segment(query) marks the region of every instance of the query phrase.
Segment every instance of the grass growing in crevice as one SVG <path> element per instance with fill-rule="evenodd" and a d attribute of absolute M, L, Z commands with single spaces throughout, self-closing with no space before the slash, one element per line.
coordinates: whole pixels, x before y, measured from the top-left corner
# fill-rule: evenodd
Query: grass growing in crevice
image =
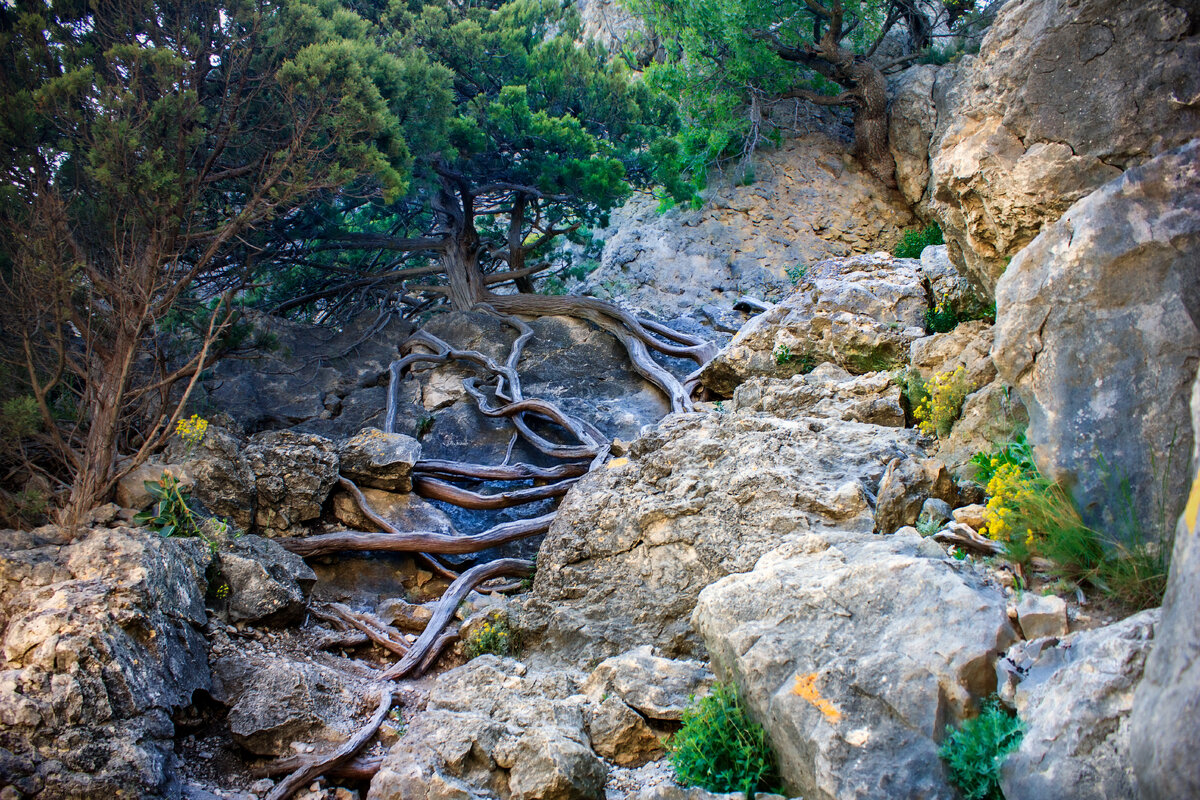
<path fill-rule="evenodd" d="M 711 694 L 693 702 L 683 713 L 682 727 L 668 742 L 669 760 L 681 785 L 698 786 L 712 792 L 741 792 L 750 797 L 756 792 L 776 792 L 782 787 L 774 756 L 768 745 L 764 729 L 750 719 L 735 687 L 716 683 Z"/>
<path fill-rule="evenodd" d="M 1019 746 L 1024 730 L 1022 722 L 1014 715 L 1009 714 L 996 699 L 986 702 L 979 716 L 964 722 L 960 729 L 947 728 L 947 736 L 938 753 L 946 764 L 951 782 L 958 787 L 966 800 L 1003 800 L 1000 784 L 1000 771 L 1007 756 Z"/>
<path fill-rule="evenodd" d="M 923 229 L 912 229 L 905 231 L 900 242 L 896 246 L 893 251 L 893 255 L 898 258 L 920 258 L 922 252 L 926 246 L 945 244 L 943 235 L 939 225 L 935 222 Z"/>

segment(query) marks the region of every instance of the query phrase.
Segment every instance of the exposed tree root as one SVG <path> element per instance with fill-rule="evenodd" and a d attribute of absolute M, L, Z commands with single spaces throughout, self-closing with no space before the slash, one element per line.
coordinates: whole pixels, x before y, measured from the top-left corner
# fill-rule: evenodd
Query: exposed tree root
<path fill-rule="evenodd" d="M 372 779 L 382 766 L 384 756 L 378 755 L 360 756 L 340 764 L 328 768 L 321 774 L 327 778 L 366 781 Z M 296 771 L 309 764 L 317 762 L 321 759 L 311 756 L 294 756 L 275 760 L 250 771 L 254 778 L 272 777 Z"/>
<path fill-rule="evenodd" d="M 323 607 L 315 605 L 310 606 L 311 613 L 319 618 L 348 625 L 364 634 L 373 642 L 396 655 L 403 657 L 409 650 L 401 633 L 374 616 L 363 612 L 355 612 L 342 604 L 331 603 Z"/>
<path fill-rule="evenodd" d="M 491 494 L 476 493 L 436 479 L 418 477 L 413 480 L 415 494 L 428 499 L 434 499 L 450 503 L 463 508 L 474 510 L 493 510 L 513 507 L 564 495 L 572 485 L 577 482 L 577 478 L 567 479 L 548 485 Z"/>
<path fill-rule="evenodd" d="M 540 467 L 528 464 L 520 464 L 493 466 L 443 460 L 430 460 L 419 460 L 414 467 L 414 474 L 419 477 L 426 476 L 460 477 L 469 479 L 484 480 L 558 479 L 583 476 L 589 471 L 587 463 L 564 464 L 552 467 Z"/>
<path fill-rule="evenodd" d="M 383 551 L 417 553 L 469 554 L 548 531 L 555 514 L 551 513 L 534 518 L 499 524 L 480 534 L 459 536 L 430 532 L 373 533 L 349 531 L 279 541 L 283 547 L 303 557 L 308 557 L 341 551 Z"/>

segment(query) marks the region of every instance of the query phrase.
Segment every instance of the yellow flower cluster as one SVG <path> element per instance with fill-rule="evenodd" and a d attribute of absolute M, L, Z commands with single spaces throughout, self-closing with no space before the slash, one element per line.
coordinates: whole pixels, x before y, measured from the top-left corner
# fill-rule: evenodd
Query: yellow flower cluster
<path fill-rule="evenodd" d="M 486 654 L 508 655 L 512 652 L 510 633 L 507 622 L 501 619 L 494 619 L 484 623 L 471 634 L 467 643 L 468 655 L 473 658 Z"/>
<path fill-rule="evenodd" d="M 999 464 L 999 459 L 992 459 L 996 470 L 987 487 L 990 498 L 986 505 L 986 527 L 982 532 L 990 538 L 999 541 L 1012 541 L 1014 530 L 1012 526 L 1014 510 L 1032 497 L 1036 489 L 1035 484 L 1015 465 L 1009 463 Z M 1025 539 L 1026 546 L 1033 543 L 1033 529 L 1027 529 Z"/>
<path fill-rule="evenodd" d="M 928 435 L 946 436 L 961 411 L 962 405 L 970 390 L 965 367 L 960 366 L 954 370 L 935 374 L 926 386 L 927 395 L 921 399 L 913 410 L 913 414 L 917 421 L 922 432 Z"/>
<path fill-rule="evenodd" d="M 209 422 L 198 415 L 194 414 L 189 419 L 182 419 L 177 422 L 176 428 L 176 432 L 184 442 L 190 446 L 198 444 L 204 439 Z"/>

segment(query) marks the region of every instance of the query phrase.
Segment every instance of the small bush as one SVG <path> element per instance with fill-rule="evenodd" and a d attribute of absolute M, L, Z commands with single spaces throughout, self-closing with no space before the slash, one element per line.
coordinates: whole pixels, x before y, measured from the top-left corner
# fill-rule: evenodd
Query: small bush
<path fill-rule="evenodd" d="M 942 437 L 948 435 L 953 424 L 957 420 L 966 397 L 971 391 L 965 367 L 960 366 L 954 370 L 937 373 L 925 386 L 926 396 L 913 406 L 913 414 L 924 434 Z"/>
<path fill-rule="evenodd" d="M 717 683 L 710 695 L 692 703 L 683 713 L 682 727 L 668 742 L 669 760 L 681 785 L 698 786 L 712 792 L 740 792 L 749 795 L 757 791 L 772 792 L 780 789 L 780 781 L 773 754 L 768 746 L 764 729 L 748 717 L 735 688 Z"/>
<path fill-rule="evenodd" d="M 807 271 L 807 266 L 802 263 L 789 267 L 785 270 L 787 277 L 793 286 L 797 285 L 805 278 Z"/>
<path fill-rule="evenodd" d="M 221 542 L 232 533 L 229 524 L 219 519 L 201 516 L 190 506 L 190 495 L 170 473 L 164 472 L 157 481 L 144 481 L 144 487 L 155 501 L 151 508 L 134 516 L 134 523 L 156 532 L 165 537 L 199 537 L 215 554 Z"/>
<path fill-rule="evenodd" d="M 952 783 L 960 789 L 967 800 L 1004 800 L 999 783 L 1001 768 L 1008 755 L 1018 747 L 1023 735 L 1024 726 L 1018 718 L 1007 713 L 994 699 L 984 705 L 979 717 L 965 721 L 961 729 L 947 728 L 947 736 L 938 754 L 946 763 Z"/>
<path fill-rule="evenodd" d="M 466 650 L 469 657 L 473 659 L 482 655 L 489 654 L 500 656 L 510 656 L 516 651 L 515 637 L 505 616 L 494 614 L 468 635 L 466 643 Z"/>
<path fill-rule="evenodd" d="M 806 374 L 814 369 L 816 365 L 816 359 L 809 353 L 798 354 L 793 352 L 789 346 L 784 344 L 778 344 L 772 352 L 777 366 L 792 366 L 799 374 Z"/>
<path fill-rule="evenodd" d="M 904 232 L 901 242 L 897 244 L 893 252 L 894 256 L 898 258 L 919 258 L 925 247 L 933 245 L 940 245 L 944 243 L 944 238 L 939 226 L 935 222 L 923 229 L 911 229 Z"/>
<path fill-rule="evenodd" d="M 1037 474 L 1031 449 L 1023 432 L 1015 436 L 1012 441 L 1005 443 L 992 452 L 978 451 L 969 462 L 976 467 L 975 481 L 985 486 L 989 483 L 1001 465 L 1008 464 L 1015 466 L 1023 473 L 1031 476 Z"/>
<path fill-rule="evenodd" d="M 30 396 L 18 396 L 5 401 L 0 406 L 0 441 L 13 442 L 36 433 L 41 427 L 42 422 L 38 405 L 34 397 Z"/>

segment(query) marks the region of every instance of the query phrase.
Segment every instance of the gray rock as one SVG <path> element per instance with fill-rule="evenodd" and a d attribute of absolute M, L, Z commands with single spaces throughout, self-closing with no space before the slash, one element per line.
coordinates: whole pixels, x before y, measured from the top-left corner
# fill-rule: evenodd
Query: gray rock
<path fill-rule="evenodd" d="M 945 465 L 937 459 L 921 458 L 895 459 L 890 462 L 879 486 L 876 508 L 875 530 L 884 533 L 890 533 L 905 525 L 914 525 L 918 520 L 925 502 L 931 498 L 942 500 L 952 507 L 957 499 L 956 487 Z"/>
<path fill-rule="evenodd" d="M 789 380 L 769 378 L 753 378 L 737 387 L 727 409 L 731 411 L 762 411 L 781 418 L 823 417 L 890 427 L 903 427 L 905 422 L 899 387 L 892 382 L 889 374 L 880 372 L 855 377 L 834 364 L 825 362 L 806 375 L 795 375 Z"/>
<path fill-rule="evenodd" d="M 687 618 L 701 589 L 724 575 L 749 569 L 757 558 L 790 533 L 836 526 L 868 531 L 875 525 L 870 500 L 889 460 L 917 454 L 914 431 L 817 418 L 780 419 L 762 414 L 740 413 L 672 415 L 632 444 L 628 456 L 616 459 L 582 479 L 565 498 L 540 550 L 533 591 L 522 600 L 515 619 L 530 647 L 585 663 L 650 643 L 668 657 L 696 655 L 701 651 Z"/>
<path fill-rule="evenodd" d="M 1065 601 L 1054 595 L 1045 596 L 1026 593 L 1017 604 L 1018 623 L 1025 637 L 1031 640 L 1049 636 L 1058 637 L 1065 636 L 1068 632 L 1067 610 Z"/>
<path fill-rule="evenodd" d="M 317 576 L 302 558 L 284 549 L 272 540 L 246 534 L 231 540 L 225 548 L 221 549 L 217 558 L 220 575 L 230 588 L 225 611 L 231 621 L 285 623 L 294 621 L 303 613 L 309 594 Z"/>
<path fill-rule="evenodd" d="M 947 304 L 961 316 L 981 316 L 991 303 L 989 296 L 980 291 L 971 281 L 960 273 L 950 257 L 948 245 L 932 245 L 924 248 L 920 257 L 920 268 L 930 287 L 932 304 Z"/>
<path fill-rule="evenodd" d="M 963 57 L 957 68 L 939 73 L 935 88 L 939 123 L 932 162 L 933 205 L 954 258 L 986 290 L 994 287 L 1008 260 L 1075 202 L 1128 169 L 1191 139 L 1200 128 L 1200 75 L 1194 67 L 1200 59 L 1199 9 L 1193 4 L 1154 0 L 1138 3 L 1109 0 L 1065 3 L 1054 0 L 1021 0 L 1004 4 L 985 37 L 978 57 Z"/>
<path fill-rule="evenodd" d="M 587 728 L 587 701 L 579 694 L 577 681 L 563 672 L 531 671 L 518 661 L 485 655 L 440 676 L 431 688 L 429 706 L 409 722 L 405 735 L 392 747 L 371 784 L 368 800 L 404 800 L 415 796 L 435 800 L 496 797 L 517 800 L 589 800 L 602 796 L 608 770 L 590 749 Z"/>
<path fill-rule="evenodd" d="M 1160 622 L 1156 628 L 1156 643 L 1147 658 L 1144 677 L 1137 687 L 1131 721 L 1132 758 L 1142 796 L 1150 800 L 1163 800 L 1200 795 L 1200 761 L 1195 756 L 1195 743 L 1200 740 L 1200 629 L 1196 624 L 1196 609 L 1200 607 L 1200 489 L 1200 379 L 1199 375 L 1193 386 L 1191 406 L 1193 435 L 1196 442 L 1193 460 L 1193 481 L 1188 502 L 1176 528 L 1173 554 Z"/>
<path fill-rule="evenodd" d="M 969 462 L 977 452 L 991 452 L 998 445 L 1012 441 L 1017 434 L 1026 430 L 1029 423 L 1028 413 L 1017 392 L 1001 381 L 993 381 L 966 397 L 958 419 L 951 429 L 949 436 L 938 441 L 937 457 L 945 462 L 953 474 L 972 479 L 977 473 L 977 468 Z"/>
<path fill-rule="evenodd" d="M 1146 655 L 1150 650 L 1160 612 L 1155 608 L 1106 627 L 1079 633 L 1060 641 L 1058 646 L 1043 648 L 1016 692 L 1016 708 L 1027 728 L 1018 749 L 1009 756 L 1002 769 L 1001 787 L 1006 797 L 1045 800 L 1062 797 L 1067 786 L 1071 797 L 1083 800 L 1139 796 L 1130 756 L 1130 715 L 1135 687 L 1141 678 Z"/>
<path fill-rule="evenodd" d="M 320 436 L 286 431 L 273 431 L 253 436 L 244 452 L 245 461 L 254 474 L 257 493 L 257 510 L 254 523 L 267 535 L 302 531 L 301 524 L 318 518 L 325 500 L 336 481 L 338 473 L 338 459 L 333 441 Z"/>
<path fill-rule="evenodd" d="M 31 543 L 27 534 L 0 533 L 0 582 L 3 613 L 3 663 L 0 667 L 0 783 L 14 787 L 21 797 L 60 798 L 177 798 L 181 790 L 174 753 L 172 712 L 191 703 L 193 691 L 211 686 L 202 628 L 206 621 L 203 599 L 207 551 L 197 540 L 166 539 L 139 529 L 95 530 L 71 545 L 22 547 Z"/>
<path fill-rule="evenodd" d="M 946 726 L 974 713 L 980 700 L 995 690 L 994 660 L 1017 638 L 1007 618 L 1003 594 L 985 586 L 969 566 L 945 557 L 941 548 L 915 535 L 872 536 L 860 533 L 828 531 L 794 536 L 763 557 L 752 571 L 726 577 L 702 591 L 693 616 L 719 677 L 736 682 L 752 715 L 764 725 L 789 789 L 811 800 L 876 796 L 890 786 L 906 796 L 949 799 L 958 796 L 948 784 L 936 749 Z"/>
<path fill-rule="evenodd" d="M 414 494 L 402 494 L 367 488 L 361 491 L 373 511 L 402 531 L 424 531 L 452 535 L 456 533 L 453 522 L 446 513 L 431 503 Z M 335 517 L 349 527 L 366 531 L 374 531 L 379 527 L 366 517 L 351 494 L 344 491 L 335 491 L 332 500 L 332 510 Z"/>
<path fill-rule="evenodd" d="M 937 112 L 932 91 L 939 67 L 931 65 L 916 65 L 891 78 L 888 87 L 890 96 L 888 142 L 896 167 L 896 177 L 900 191 L 910 206 L 916 208 L 927 207 L 930 177 L 930 144 L 937 121 Z"/>
<path fill-rule="evenodd" d="M 951 518 L 952 508 L 946 501 L 935 497 L 930 497 L 924 501 L 921 507 L 917 522 L 922 527 L 940 526 Z"/>
<path fill-rule="evenodd" d="M 596 753 L 620 766 L 639 766 L 661 756 L 663 752 L 662 743 L 639 714 L 616 696 L 609 696 L 592 708 L 588 728 L 591 744 Z"/>
<path fill-rule="evenodd" d="M 412 471 L 421 454 L 421 445 L 417 440 L 402 434 L 386 434 L 375 428 L 367 428 L 338 445 L 341 473 L 360 485 L 402 493 L 410 492 L 412 488 Z"/>
<path fill-rule="evenodd" d="M 960 366 L 964 369 L 967 381 L 974 391 L 993 381 L 997 373 L 990 355 L 994 340 L 994 327 L 981 319 L 961 324 L 948 333 L 935 334 L 918 339 L 911 344 L 909 355 L 909 366 L 928 380 L 939 373 L 956 371 Z"/>
<path fill-rule="evenodd" d="M 1192 448 L 1192 432 L 1186 425 L 1188 396 L 1200 354 L 1200 268 L 1200 139 L 1136 168 L 1077 203 L 1015 258 L 996 289 L 1000 311 L 993 354 L 1002 379 L 1016 388 L 1031 416 L 1028 434 L 1043 472 L 1070 487 L 1086 523 L 1130 539 L 1128 517 L 1137 518 L 1149 537 L 1159 537 L 1182 510 L 1191 476 L 1187 458 Z M 1132 508 L 1125 497 L 1124 480 L 1132 487 Z"/>
<path fill-rule="evenodd" d="M 855 374 L 889 369 L 906 363 L 911 342 L 924 335 L 924 313 L 929 305 L 923 277 L 914 260 L 895 259 L 884 252 L 847 258 L 822 260 L 810 267 L 798 290 L 785 300 L 751 320 L 703 370 L 700 378 L 706 387 L 719 396 L 730 396 L 738 385 L 753 376 L 787 377 L 824 361 L 832 361 Z M 791 358 L 781 363 L 780 348 L 786 348 Z"/>
<path fill-rule="evenodd" d="M 254 523 L 258 499 L 254 472 L 242 455 L 246 442 L 237 433 L 210 422 L 203 439 L 198 445 L 188 449 L 181 442 L 173 438 L 165 453 L 167 463 L 179 463 L 194 482 L 193 498 L 199 500 L 208 511 L 217 516 L 230 520 L 242 530 L 249 530 Z"/>
<path fill-rule="evenodd" d="M 194 480 L 184 465 L 178 464 L 165 464 L 158 461 L 152 461 L 141 466 L 122 477 L 116 488 L 116 502 L 121 507 L 142 510 L 152 505 L 155 500 L 145 486 L 146 482 L 158 482 L 164 474 L 169 474 L 178 481 L 181 489 L 189 492 L 193 490 Z"/>
<path fill-rule="evenodd" d="M 589 676 L 581 689 L 597 703 L 606 695 L 614 695 L 650 719 L 679 721 L 692 698 L 707 695 L 714 679 L 709 669 L 700 661 L 668 659 L 654 656 L 652 646 L 646 645 L 602 661 Z"/>

